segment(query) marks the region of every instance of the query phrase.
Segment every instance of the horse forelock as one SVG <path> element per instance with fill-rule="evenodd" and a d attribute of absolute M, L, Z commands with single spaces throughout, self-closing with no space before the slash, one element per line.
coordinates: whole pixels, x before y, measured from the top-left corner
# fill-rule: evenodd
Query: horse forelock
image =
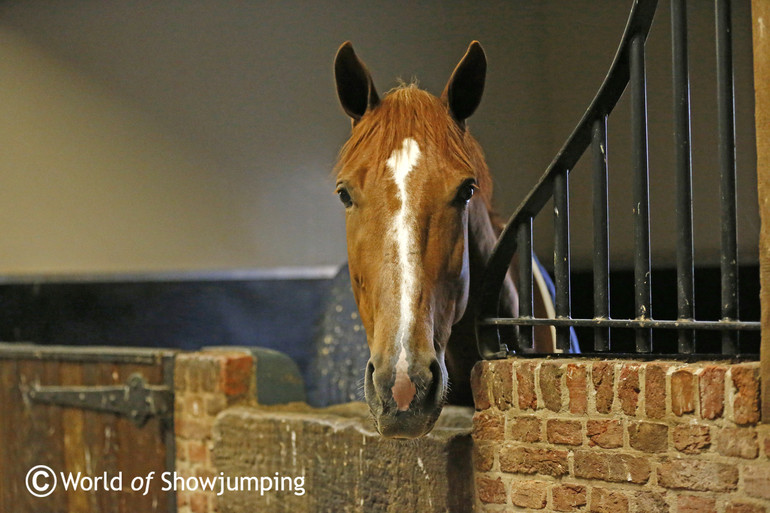
<path fill-rule="evenodd" d="M 492 182 L 481 147 L 466 128 L 461 128 L 452 118 L 442 100 L 412 84 L 397 87 L 388 93 L 379 104 L 360 119 L 354 126 L 350 137 L 340 151 L 335 173 L 347 172 L 366 174 L 386 171 L 382 165 L 407 137 L 416 140 L 420 147 L 441 155 L 453 166 L 473 173 L 476 177 L 482 198 L 489 210 L 491 204 Z M 361 183 L 366 182 L 367 176 L 360 176 Z"/>

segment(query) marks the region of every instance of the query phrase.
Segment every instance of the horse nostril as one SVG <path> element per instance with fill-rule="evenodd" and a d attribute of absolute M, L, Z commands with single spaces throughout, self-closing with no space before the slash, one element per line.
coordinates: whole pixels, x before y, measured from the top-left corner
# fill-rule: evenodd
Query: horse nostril
<path fill-rule="evenodd" d="M 365 392 L 367 395 L 374 391 L 374 365 L 370 359 L 366 366 L 364 382 Z"/>
<path fill-rule="evenodd" d="M 433 359 L 429 367 L 432 377 L 429 389 L 426 394 L 426 402 L 434 404 L 440 404 L 443 400 L 443 388 L 442 384 L 443 380 L 443 374 L 438 360 Z"/>
<path fill-rule="evenodd" d="M 379 401 L 376 401 L 377 395 L 374 384 L 374 365 L 370 360 L 367 364 L 365 372 L 364 385 L 364 394 L 367 401 L 370 405 L 370 408 Z"/>

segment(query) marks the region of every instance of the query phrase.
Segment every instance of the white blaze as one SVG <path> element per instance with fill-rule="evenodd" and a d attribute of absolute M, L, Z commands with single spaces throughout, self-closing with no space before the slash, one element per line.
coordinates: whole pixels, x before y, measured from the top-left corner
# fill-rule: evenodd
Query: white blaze
<path fill-rule="evenodd" d="M 408 176 L 418 161 L 421 153 L 417 142 L 411 138 L 405 138 L 401 148 L 394 150 L 386 164 L 392 175 L 398 189 L 398 194 L 401 204 L 400 208 L 393 222 L 392 231 L 398 251 L 398 263 L 400 270 L 400 318 L 397 339 L 400 349 L 399 357 L 396 366 L 397 375 L 408 371 L 407 349 L 405 342 L 410 333 L 413 322 L 414 301 L 416 290 L 416 267 L 413 256 L 417 248 L 415 233 L 414 218 L 407 185 Z"/>

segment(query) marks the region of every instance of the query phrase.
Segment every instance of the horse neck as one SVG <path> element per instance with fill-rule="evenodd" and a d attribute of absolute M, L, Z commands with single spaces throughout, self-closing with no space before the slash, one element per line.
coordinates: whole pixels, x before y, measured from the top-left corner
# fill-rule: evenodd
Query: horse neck
<path fill-rule="evenodd" d="M 469 212 L 468 231 L 470 279 L 470 296 L 473 303 L 480 292 L 481 284 L 486 266 L 499 235 L 503 227 L 501 223 L 497 220 L 497 216 L 490 210 L 486 201 L 479 201 L 474 204 Z M 501 313 L 515 316 L 518 312 L 518 295 L 510 276 L 506 276 L 501 297 Z"/>
<path fill-rule="evenodd" d="M 487 207 L 487 202 L 480 198 L 471 202 L 469 206 L 468 238 L 470 284 L 469 300 L 464 317 L 453 327 L 447 348 L 446 363 L 452 385 L 448 397 L 450 404 L 473 405 L 473 398 L 470 383 L 471 369 L 479 357 L 475 342 L 474 314 L 481 287 L 485 267 L 502 227 L 495 221 L 495 217 Z M 501 314 L 512 316 L 518 312 L 518 299 L 512 281 L 507 276 L 501 296 Z"/>

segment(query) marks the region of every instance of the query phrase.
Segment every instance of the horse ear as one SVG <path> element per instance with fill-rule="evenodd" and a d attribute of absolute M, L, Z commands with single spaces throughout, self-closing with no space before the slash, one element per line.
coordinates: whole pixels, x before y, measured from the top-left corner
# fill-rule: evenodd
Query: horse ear
<path fill-rule="evenodd" d="M 464 125 L 464 121 L 473 114 L 480 103 L 484 88 L 487 63 L 485 53 L 478 41 L 472 41 L 465 54 L 453 72 L 442 94 L 442 99 L 447 103 L 450 113 L 459 124 Z"/>
<path fill-rule="evenodd" d="M 353 49 L 352 45 L 349 41 L 342 44 L 338 50 L 335 59 L 334 68 L 337 91 L 340 102 L 345 111 L 354 121 L 358 121 L 365 113 L 369 109 L 376 107 L 380 101 L 376 91 L 370 74 L 364 63 L 358 58 Z"/>

